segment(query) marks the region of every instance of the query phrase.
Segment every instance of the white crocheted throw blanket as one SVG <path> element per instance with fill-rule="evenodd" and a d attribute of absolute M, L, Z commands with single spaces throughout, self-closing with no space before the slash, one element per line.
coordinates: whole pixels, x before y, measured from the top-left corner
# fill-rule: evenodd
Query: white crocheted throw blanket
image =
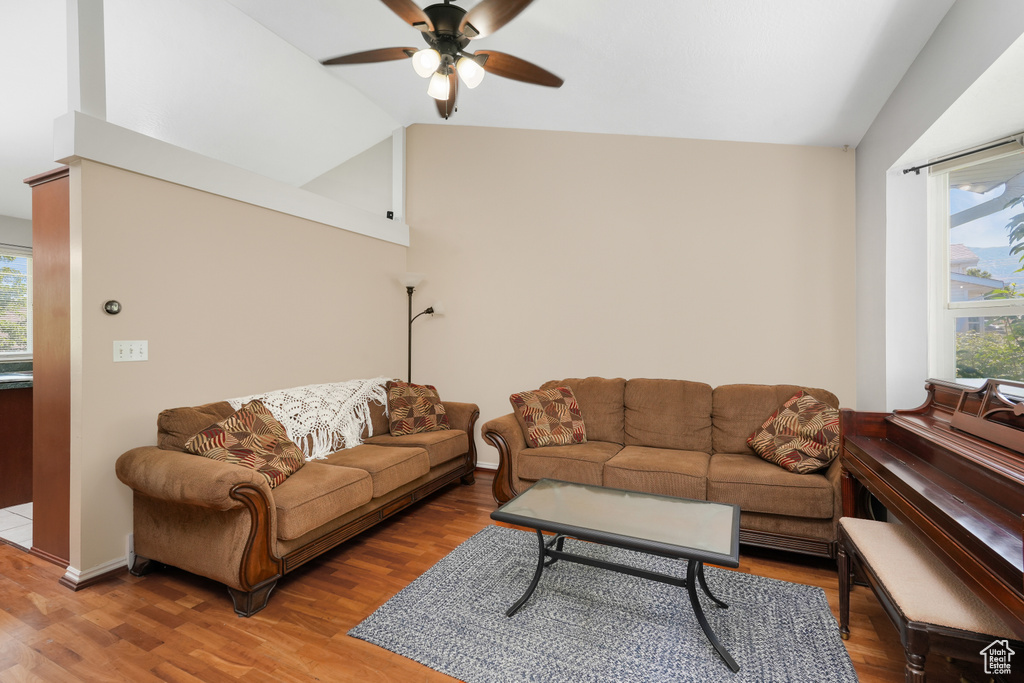
<path fill-rule="evenodd" d="M 228 400 L 235 411 L 248 402 L 258 398 L 284 427 L 289 438 L 299 446 L 308 460 L 323 459 L 330 453 L 362 443 L 361 436 L 365 426 L 372 437 L 372 426 L 368 402 L 375 401 L 387 409 L 387 378 L 379 377 L 374 379 L 352 380 L 344 382 L 310 385 Z"/>

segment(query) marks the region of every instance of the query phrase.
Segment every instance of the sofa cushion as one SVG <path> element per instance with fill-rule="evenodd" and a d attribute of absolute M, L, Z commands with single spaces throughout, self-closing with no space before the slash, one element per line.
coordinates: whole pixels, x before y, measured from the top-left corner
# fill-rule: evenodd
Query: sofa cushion
<path fill-rule="evenodd" d="M 805 474 L 825 468 L 838 456 L 840 445 L 839 411 L 800 390 L 775 411 L 748 439 L 747 444 L 761 457 L 794 473 Z"/>
<path fill-rule="evenodd" d="M 710 457 L 706 452 L 664 449 L 641 446 L 626 446 L 604 464 L 604 486 L 686 498 L 704 500 L 706 496 L 706 479 Z"/>
<path fill-rule="evenodd" d="M 304 468 L 274 490 L 274 503 L 277 513 L 277 537 L 283 541 L 298 538 L 312 530 L 372 500 L 373 485 L 370 474 L 364 470 L 340 466 L 334 466 L 315 461 L 307 463 Z"/>
<path fill-rule="evenodd" d="M 365 443 L 384 446 L 419 447 L 426 450 L 428 454 L 429 464 L 431 468 L 469 452 L 469 442 L 468 435 L 462 430 L 449 429 L 445 430 L 398 436 L 384 435 L 370 437 Z"/>
<path fill-rule="evenodd" d="M 370 418 L 370 422 L 364 428 L 361 437 L 364 441 L 371 436 L 389 435 L 390 431 L 389 417 L 387 414 L 387 408 L 386 404 L 381 404 L 371 399 L 368 404 Z"/>
<path fill-rule="evenodd" d="M 753 454 L 717 453 L 711 456 L 708 472 L 707 491 L 707 501 L 738 504 L 745 511 L 817 519 L 833 518 L 835 489 L 823 474 L 795 474 L 766 461 Z"/>
<path fill-rule="evenodd" d="M 652 379 L 632 379 L 626 382 L 624 397 L 624 418 L 625 444 L 691 451 L 711 452 L 712 406 L 712 388 L 707 384 L 682 380 Z"/>
<path fill-rule="evenodd" d="M 304 465 L 305 459 L 301 451 L 287 436 L 283 427 L 260 400 L 252 400 L 228 417 L 207 427 L 185 442 L 186 452 L 256 470 L 266 478 L 271 488 L 276 487 Z"/>
<path fill-rule="evenodd" d="M 585 379 L 573 378 L 542 384 L 541 389 L 550 389 L 562 386 L 572 389 L 578 403 L 581 415 L 586 427 L 589 440 L 610 442 L 624 444 L 624 393 L 626 380 L 621 378 L 609 379 L 598 377 L 590 377 Z"/>
<path fill-rule="evenodd" d="M 557 387 L 551 389 L 520 392 L 510 395 L 510 402 L 528 445 L 533 448 L 583 443 L 587 441 L 585 424 L 572 389 L 565 387 Z"/>
<path fill-rule="evenodd" d="M 450 429 L 449 421 L 444 407 L 435 388 L 431 385 L 419 385 L 389 380 L 387 387 L 389 421 L 389 434 L 396 436 Z"/>
<path fill-rule="evenodd" d="M 835 408 L 839 407 L 838 399 L 831 392 L 821 389 L 801 387 L 792 385 L 764 385 L 734 384 L 720 386 L 714 389 L 712 401 L 712 453 L 755 453 L 747 444 L 747 439 L 753 431 L 763 424 L 766 418 L 788 399 L 801 389 L 823 403 Z"/>
<path fill-rule="evenodd" d="M 157 422 L 158 432 L 158 447 L 167 450 L 185 451 L 185 443 L 198 432 L 212 424 L 228 417 L 234 413 L 235 409 L 225 400 L 193 407 L 184 407 L 164 410 L 159 414 Z"/>
<path fill-rule="evenodd" d="M 528 448 L 520 451 L 517 463 L 518 467 L 516 474 L 520 479 L 534 481 L 544 478 L 558 479 L 583 484 L 601 485 L 603 481 L 603 467 L 605 462 L 621 449 L 621 445 L 607 442 L 590 441 L 586 443 L 538 448 Z"/>
<path fill-rule="evenodd" d="M 428 455 L 424 449 L 363 444 L 331 454 L 323 461 L 331 465 L 338 465 L 360 469 L 367 471 L 372 479 L 373 491 L 373 498 L 379 497 L 428 473 L 430 468 Z"/>

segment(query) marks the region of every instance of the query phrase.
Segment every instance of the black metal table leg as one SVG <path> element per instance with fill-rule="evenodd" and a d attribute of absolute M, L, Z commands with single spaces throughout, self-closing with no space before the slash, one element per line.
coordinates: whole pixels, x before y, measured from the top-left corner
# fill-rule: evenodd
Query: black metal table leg
<path fill-rule="evenodd" d="M 512 617 L 527 601 L 537 587 L 545 565 L 545 559 L 546 555 L 543 535 L 539 529 L 536 532 L 538 537 L 539 549 L 538 563 L 533 578 L 526 591 L 506 612 L 506 617 Z"/>
<path fill-rule="evenodd" d="M 564 534 L 559 534 L 546 545 L 547 548 L 554 546 L 556 551 L 562 552 L 565 538 L 566 538 Z M 550 567 L 558 561 L 557 557 L 552 556 L 547 559 L 545 566 Z"/>
<path fill-rule="evenodd" d="M 700 585 L 705 594 L 715 602 L 720 608 L 728 608 L 727 604 L 720 600 L 710 592 L 705 578 L 704 567 L 704 563 L 699 561 L 698 565 L 697 574 Z"/>
<path fill-rule="evenodd" d="M 692 579 L 696 576 L 700 582 L 705 592 L 707 592 L 706 583 L 703 577 L 703 562 L 693 559 L 689 559 L 687 569 L 687 588 L 693 610 L 701 627 L 708 639 L 719 654 L 733 672 L 738 672 L 739 666 L 718 639 L 707 620 L 699 601 L 697 593 L 697 581 Z M 716 602 L 715 598 L 711 596 Z"/>

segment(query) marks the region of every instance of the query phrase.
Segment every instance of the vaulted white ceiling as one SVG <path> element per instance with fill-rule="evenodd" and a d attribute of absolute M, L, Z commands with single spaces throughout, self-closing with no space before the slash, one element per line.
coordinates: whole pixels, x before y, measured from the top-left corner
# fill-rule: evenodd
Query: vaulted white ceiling
<path fill-rule="evenodd" d="M 566 84 L 556 90 L 490 76 L 475 90 L 462 89 L 453 124 L 832 146 L 855 145 L 954 0 L 760 0 L 673 0 L 634 2 L 599 0 L 536 0 L 522 14 L 493 35 L 471 42 L 469 49 L 497 49 L 531 61 L 561 76 Z M 393 46 L 423 47 L 422 37 L 378 0 L 291 0 L 228 0 L 293 45 L 318 60 L 350 52 Z M 367 65 L 328 67 L 333 75 L 352 84 L 405 124 L 440 122 L 426 91 L 426 82 L 415 75 L 408 60 Z M 470 9 L 476 0 L 458 1 L 459 5 Z"/>
<path fill-rule="evenodd" d="M 163 0 L 159 3 L 106 0 L 109 121 L 296 185 L 308 181 L 383 138 L 396 125 L 435 123 L 795 144 L 854 147 L 954 0 L 670 0 L 635 2 L 600 0 L 537 0 L 503 29 L 470 45 L 507 52 L 540 65 L 566 80 L 557 91 L 488 75 L 478 89 L 461 91 L 458 112 L 446 123 L 438 117 L 425 85 L 406 60 L 357 66 L 321 67 L 317 61 L 341 54 L 382 47 L 423 45 L 421 36 L 378 0 Z M 0 70 L 0 91 L 13 106 L 0 107 L 0 214 L 28 217 L 28 194 L 11 185 L 52 165 L 50 123 L 66 108 L 63 0 L 0 0 L 0 60 L 16 67 Z"/>

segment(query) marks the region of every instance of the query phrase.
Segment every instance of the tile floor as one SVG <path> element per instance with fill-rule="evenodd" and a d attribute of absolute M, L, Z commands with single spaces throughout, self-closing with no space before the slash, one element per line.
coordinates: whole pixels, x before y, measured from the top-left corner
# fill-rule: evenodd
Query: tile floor
<path fill-rule="evenodd" d="M 33 504 L 30 502 L 0 510 L 0 539 L 25 549 L 30 549 L 32 545 L 32 508 Z"/>

